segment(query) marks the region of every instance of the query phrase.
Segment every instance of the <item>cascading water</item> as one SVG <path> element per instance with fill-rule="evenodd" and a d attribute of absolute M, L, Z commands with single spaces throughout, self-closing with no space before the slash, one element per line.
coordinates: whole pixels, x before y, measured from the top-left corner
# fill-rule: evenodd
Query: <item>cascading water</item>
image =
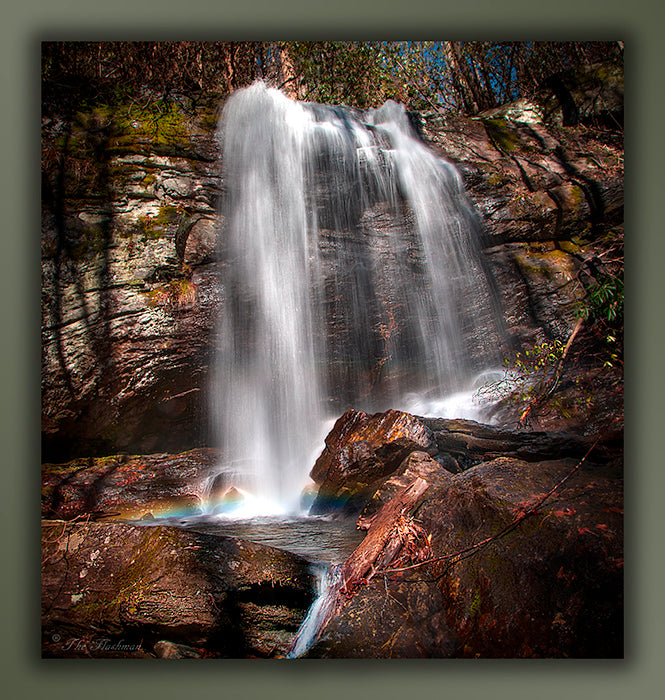
<path fill-rule="evenodd" d="M 494 364 L 502 330 L 490 282 L 483 267 L 475 219 L 456 168 L 434 154 L 418 136 L 402 106 L 392 102 L 364 113 L 346 108 L 296 102 L 259 82 L 230 96 L 219 127 L 225 192 L 222 264 L 224 302 L 219 327 L 213 410 L 229 483 L 293 510 L 330 418 L 350 406 L 374 411 L 398 408 L 412 411 L 408 396 L 442 398 L 464 389 L 475 374 Z"/>
<path fill-rule="evenodd" d="M 314 568 L 317 584 L 317 596 L 301 625 L 286 658 L 297 658 L 306 652 L 315 640 L 323 623 L 333 608 L 336 599 L 336 595 L 343 582 L 340 564 L 325 567 L 321 566 Z"/>

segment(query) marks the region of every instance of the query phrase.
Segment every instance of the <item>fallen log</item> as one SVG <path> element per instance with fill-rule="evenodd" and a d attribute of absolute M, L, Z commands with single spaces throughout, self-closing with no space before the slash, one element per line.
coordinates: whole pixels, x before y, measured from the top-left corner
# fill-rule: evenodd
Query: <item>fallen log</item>
<path fill-rule="evenodd" d="M 392 560 L 400 550 L 396 526 L 400 519 L 412 512 L 420 498 L 428 487 L 427 481 L 418 477 L 381 508 L 371 521 L 366 537 L 346 561 L 342 570 L 343 589 L 348 593 L 353 591 L 363 580 L 367 578 L 380 556 L 384 567 L 391 563 L 385 559 Z"/>

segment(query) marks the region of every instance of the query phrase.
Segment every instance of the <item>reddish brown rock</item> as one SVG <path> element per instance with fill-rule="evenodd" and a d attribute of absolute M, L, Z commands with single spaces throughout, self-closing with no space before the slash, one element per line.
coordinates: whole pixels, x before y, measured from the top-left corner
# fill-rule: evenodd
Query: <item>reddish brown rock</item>
<path fill-rule="evenodd" d="M 207 485 L 217 468 L 217 451 L 203 448 L 177 454 L 121 455 L 98 458 L 80 458 L 64 464 L 42 464 L 42 518 L 72 519 L 78 517 L 138 519 L 163 515 L 189 515 L 200 513 L 204 507 Z"/>
<path fill-rule="evenodd" d="M 498 457 L 512 457 L 533 461 L 566 457 L 582 457 L 592 445 L 592 441 L 564 432 L 513 430 L 487 425 L 469 420 L 418 417 L 394 410 L 372 415 L 348 409 L 338 420 L 326 439 L 325 446 L 310 475 L 317 485 L 318 493 L 312 507 L 313 514 L 336 511 L 355 515 L 387 479 L 395 479 L 395 486 L 408 476 L 427 476 L 440 467 L 453 474 Z M 608 432 L 594 448 L 592 458 L 602 462 L 622 459 L 621 442 Z"/>
<path fill-rule="evenodd" d="M 429 429 L 412 415 L 394 410 L 371 415 L 350 409 L 339 419 L 326 439 L 325 447 L 310 475 L 320 488 L 312 508 L 313 513 L 327 512 L 357 496 L 397 469 L 406 456 L 414 450 L 436 451 L 436 444 Z"/>
<path fill-rule="evenodd" d="M 427 657 L 536 658 L 614 658 L 623 656 L 623 494 L 621 470 L 586 462 L 574 472 L 576 460 L 529 462 L 511 458 L 497 458 L 454 476 L 442 469 L 437 479 L 434 469 L 428 479 L 430 485 L 413 516 L 430 538 L 431 562 L 409 569 L 377 571 L 333 616 L 307 655 L 312 658 L 423 658 Z M 541 500 L 539 510 L 525 517 L 530 507 Z M 541 498 L 555 489 L 543 502 Z"/>

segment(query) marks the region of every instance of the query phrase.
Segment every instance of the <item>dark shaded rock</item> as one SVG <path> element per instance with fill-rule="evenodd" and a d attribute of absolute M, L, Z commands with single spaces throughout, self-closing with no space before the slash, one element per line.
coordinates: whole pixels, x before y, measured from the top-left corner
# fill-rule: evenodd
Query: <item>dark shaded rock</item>
<path fill-rule="evenodd" d="M 467 466 L 472 464 L 502 456 L 511 456 L 530 461 L 537 461 L 550 458 L 581 457 L 591 448 L 591 441 L 563 431 L 557 432 L 518 430 L 513 430 L 487 425 L 470 420 L 419 417 L 419 420 L 431 430 L 440 453 L 452 456 Z M 593 458 L 602 459 L 607 455 L 601 443 L 594 451 Z"/>
<path fill-rule="evenodd" d="M 623 70 L 617 66 L 609 64 L 601 64 L 581 65 L 553 76 L 547 82 L 545 87 L 550 90 L 543 90 L 537 97 L 542 106 L 545 120 L 565 126 L 581 123 L 613 130 L 622 130 L 624 117 L 624 81 Z"/>
<path fill-rule="evenodd" d="M 516 529 L 459 564 L 433 565 L 441 576 L 440 586 L 446 600 L 447 619 L 462 640 L 462 656 L 622 657 L 623 651 L 623 493 L 621 473 L 590 464 L 582 468 L 544 504 L 542 511 L 520 523 Z M 548 492 L 570 472 L 576 461 L 524 462 L 503 457 L 478 466 L 452 479 L 449 487 L 441 490 L 417 513 L 424 527 L 433 533 L 432 548 L 439 556 L 457 552 L 501 531 L 527 503 Z M 439 514 L 443 507 L 448 513 L 447 522 L 442 521 Z"/>
<path fill-rule="evenodd" d="M 136 654 L 143 654 L 162 640 L 199 649 L 207 655 L 228 657 L 277 656 L 285 654 L 312 600 L 313 581 L 308 562 L 297 556 L 269 547 L 231 538 L 224 538 L 167 527 L 139 527 L 118 523 L 71 523 L 45 520 L 42 525 L 42 627 L 44 656 L 107 656 L 107 649 L 120 640 Z M 164 653 L 172 653 L 175 648 L 162 645 Z M 99 640 L 112 640 L 103 645 Z"/>
<path fill-rule="evenodd" d="M 383 505 L 387 503 L 409 484 L 418 478 L 424 479 L 430 486 L 436 486 L 440 484 L 451 476 L 450 472 L 446 467 L 426 453 L 416 451 L 411 453 L 403 462 L 390 478 L 384 481 L 373 494 L 363 509 L 357 523 L 358 529 L 367 529 L 373 517 Z"/>
<path fill-rule="evenodd" d="M 307 654 L 310 658 L 387 657 L 493 657 L 604 658 L 623 656 L 623 491 L 620 471 L 590 463 L 584 465 L 562 484 L 577 463 L 573 460 L 532 462 L 500 457 L 453 476 L 442 468 L 437 476 L 433 468 L 422 504 L 415 514 L 421 527 L 431 536 L 432 562 L 402 571 L 379 571 L 335 614 Z M 529 505 L 560 484 L 536 513 L 519 520 Z"/>
<path fill-rule="evenodd" d="M 98 458 L 80 458 L 64 464 L 42 464 L 42 518 L 69 519 L 89 515 L 95 518 L 108 518 L 139 519 L 164 515 L 193 515 L 203 510 L 207 482 L 216 471 L 218 454 L 216 450 L 202 448 L 178 454 L 120 455 Z"/>
<path fill-rule="evenodd" d="M 184 276 L 168 272 L 158 275 L 154 267 L 150 280 L 121 282 L 121 276 L 134 276 L 131 264 L 118 259 L 114 289 L 99 288 L 98 271 L 82 269 L 81 265 L 74 265 L 71 278 L 66 280 L 47 262 L 43 267 L 44 323 L 42 330 L 42 406 L 43 453 L 46 461 L 64 461 L 83 454 L 113 454 L 123 451 L 139 453 L 185 450 L 208 443 L 207 415 L 208 411 L 207 379 L 210 356 L 210 335 L 215 323 L 220 294 L 216 265 L 203 266 Z M 84 289 L 85 280 L 90 280 L 91 292 Z"/>
<path fill-rule="evenodd" d="M 571 236 L 586 234 L 585 227 L 595 225 L 613 225 L 622 223 L 623 207 L 623 144 L 620 134 L 585 129 L 563 129 L 543 122 L 542 109 L 536 105 L 513 103 L 470 119 L 457 115 L 444 116 L 426 113 L 421 116 L 426 137 L 448 158 L 460 166 L 465 176 L 469 196 L 482 214 L 487 234 L 497 243 L 514 241 L 527 242 L 569 240 Z"/>
<path fill-rule="evenodd" d="M 328 624 L 322 637 L 304 654 L 304 658 L 444 658 L 456 656 L 460 643 L 446 621 L 441 593 L 436 586 L 426 581 L 407 583 L 380 580 L 372 582 L 359 590 L 340 612 Z"/>
<path fill-rule="evenodd" d="M 410 414 L 392 410 L 372 415 L 350 409 L 340 417 L 326 439 L 324 450 L 316 462 L 310 475 L 319 487 L 316 499 L 310 511 L 315 514 L 329 512 L 352 499 L 357 500 L 380 479 L 390 474 L 399 467 L 405 457 L 414 450 L 436 450 L 436 445 L 428 428 Z"/>
<path fill-rule="evenodd" d="M 546 338 L 567 338 L 577 319 L 584 292 L 580 285 L 576 285 L 576 277 L 580 268 L 580 263 L 575 251 L 580 249 L 571 246 L 568 252 L 550 242 L 537 244 L 506 243 L 486 250 L 488 264 L 497 282 L 507 325 L 513 334 L 517 345 L 532 345 Z"/>

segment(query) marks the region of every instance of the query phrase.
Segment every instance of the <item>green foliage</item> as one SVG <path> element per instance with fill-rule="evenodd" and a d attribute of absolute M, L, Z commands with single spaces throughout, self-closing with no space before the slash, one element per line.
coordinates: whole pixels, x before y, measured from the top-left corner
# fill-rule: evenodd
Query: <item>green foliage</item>
<path fill-rule="evenodd" d="M 599 355 L 604 367 L 610 368 L 622 366 L 623 362 L 624 295 L 623 275 L 621 270 L 616 274 L 600 274 L 586 287 L 587 295 L 578 312 L 581 316 L 591 322 L 595 334 L 600 340 L 601 349 Z"/>
<path fill-rule="evenodd" d="M 563 343 L 557 339 L 553 341 L 545 341 L 523 352 L 517 352 L 513 363 L 513 367 L 522 372 L 540 375 L 547 373 L 549 369 L 558 363 L 563 353 Z M 504 362 L 510 364 L 509 360 Z"/>
<path fill-rule="evenodd" d="M 87 110 L 81 109 L 73 113 L 65 128 L 51 132 L 44 130 L 42 142 L 42 166 L 44 191 L 47 196 L 55 197 L 66 192 L 69 199 L 108 198 L 113 190 L 122 190 L 128 183 L 125 165 L 112 162 L 113 156 L 129 153 L 162 153 L 183 155 L 183 145 L 188 143 L 191 130 L 189 119 L 176 100 L 165 98 L 145 100 L 141 103 L 130 101 L 115 104 L 99 101 Z M 155 175 L 148 172 L 144 185 L 148 186 Z"/>
<path fill-rule="evenodd" d="M 480 591 L 475 591 L 474 595 L 469 608 L 469 616 L 472 617 L 476 615 L 480 611 L 481 600 Z"/>
<path fill-rule="evenodd" d="M 484 385 L 477 390 L 476 397 L 496 401 L 504 400 L 511 403 L 522 404 L 541 394 L 551 381 L 563 356 L 564 346 L 562 342 L 558 340 L 545 341 L 523 351 L 517 352 L 512 356 L 504 358 L 504 375 L 497 381 Z"/>
<path fill-rule="evenodd" d="M 623 275 L 602 274 L 587 289 L 587 296 L 584 304 L 580 310 L 580 314 L 584 319 L 605 321 L 613 326 L 623 325 L 624 290 Z"/>
<path fill-rule="evenodd" d="M 189 138 L 183 114 L 175 102 L 163 100 L 149 102 L 146 106 L 127 105 L 116 111 L 111 117 L 116 135 L 116 142 L 123 140 L 130 143 L 145 138 L 154 143 L 175 145 Z"/>
<path fill-rule="evenodd" d="M 363 108 L 377 106 L 390 97 L 398 97 L 399 91 L 387 60 L 389 53 L 388 45 L 382 42 L 285 42 L 281 45 L 282 57 L 290 62 L 290 68 L 293 72 L 292 79 L 296 84 L 302 99 L 332 104 L 345 104 Z"/>

